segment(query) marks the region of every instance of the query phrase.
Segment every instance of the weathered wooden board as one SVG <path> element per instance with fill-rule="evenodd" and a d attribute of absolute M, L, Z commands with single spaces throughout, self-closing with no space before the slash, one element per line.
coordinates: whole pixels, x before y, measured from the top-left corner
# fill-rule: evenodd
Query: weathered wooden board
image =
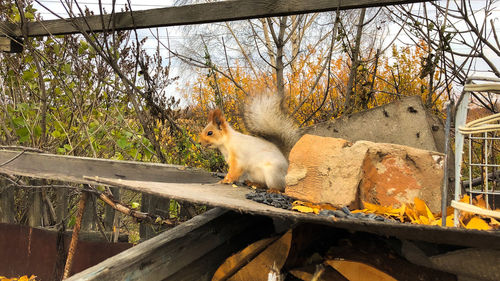
<path fill-rule="evenodd" d="M 224 210 L 219 208 L 215 208 L 155 237 L 116 255 L 67 279 L 68 281 L 75 280 L 191 280 L 209 280 L 218 265 L 231 254 L 247 244 L 259 239 L 264 235 L 268 235 L 272 230 L 272 222 L 269 218 L 246 215 L 242 215 Z M 193 263 L 205 271 L 203 273 L 197 268 L 191 268 L 192 274 L 186 272 L 185 267 Z M 204 257 L 205 261 L 192 263 Z M 256 234 L 258 229 L 262 234 Z"/>
<path fill-rule="evenodd" d="M 9 52 L 7 53 L 21 52 L 23 48 L 21 44 L 19 43 L 22 41 L 10 38 L 4 37 L 0 37 L 0 52 Z"/>
<path fill-rule="evenodd" d="M 284 218 L 298 222 L 310 222 L 330 225 L 336 227 L 358 231 L 364 231 L 380 235 L 395 236 L 399 238 L 473 247 L 484 247 L 500 249 L 500 232 L 491 232 L 396 223 L 384 223 L 366 220 L 344 219 L 335 219 L 314 215 L 304 214 L 276 208 L 245 199 L 245 195 L 251 191 L 245 188 L 235 188 L 229 185 L 212 184 L 218 180 L 206 172 L 181 166 L 87 158 L 25 152 L 0 150 L 0 172 L 9 174 L 81 183 L 98 183 L 106 185 L 123 187 L 138 191 L 183 201 L 221 207 L 242 212 Z"/>
<path fill-rule="evenodd" d="M 189 168 L 182 166 L 140 162 L 111 160 L 92 158 L 68 156 L 28 152 L 4 150 L 0 150 L 0 173 L 12 174 L 40 178 L 81 183 L 91 183 L 83 177 L 86 176 L 96 176 L 108 178 L 118 178 L 136 180 L 182 183 L 204 183 L 217 181 L 218 180 L 209 173 L 198 169 Z"/>
<path fill-rule="evenodd" d="M 116 13 L 112 16 L 91 16 L 84 18 L 50 20 L 41 22 L 28 22 L 28 36 L 40 36 L 79 33 L 81 28 L 88 32 L 99 32 L 105 30 L 123 30 L 128 29 L 195 24 L 237 20 L 317 12 L 381 6 L 385 5 L 404 4 L 418 2 L 424 2 L 424 0 L 299 0 L 235 0 L 231 1 L 223 1 L 173 7 L 144 10 L 140 11 Z M 22 36 L 21 26 L 5 22 L 0 24 L 0 32 L 12 36 Z"/>
<path fill-rule="evenodd" d="M 305 214 L 273 207 L 246 199 L 245 195 L 251 191 L 244 187 L 234 187 L 230 185 L 212 184 L 182 184 L 136 181 L 116 179 L 95 178 L 95 181 L 102 184 L 117 186 L 165 197 L 229 209 L 244 213 L 258 214 L 268 216 L 285 218 L 295 222 L 308 222 L 324 224 L 356 231 L 363 231 L 384 236 L 394 236 L 402 239 L 415 240 L 454 245 L 500 249 L 500 232 L 492 232 L 451 228 L 447 227 L 383 222 L 369 220 L 332 218 L 311 214 Z"/>

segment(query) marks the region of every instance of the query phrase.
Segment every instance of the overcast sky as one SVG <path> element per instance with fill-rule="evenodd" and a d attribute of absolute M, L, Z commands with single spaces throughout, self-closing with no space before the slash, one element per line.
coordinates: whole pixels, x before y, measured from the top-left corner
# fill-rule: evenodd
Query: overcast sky
<path fill-rule="evenodd" d="M 52 19 L 57 18 L 50 12 L 54 12 L 63 17 L 67 17 L 67 13 L 61 4 L 60 0 L 37 0 L 52 11 L 49 11 L 41 6 L 35 1 L 34 5 L 38 10 L 44 19 Z M 130 0 L 131 6 L 133 10 L 139 10 L 150 9 L 173 6 L 176 0 Z M 182 30 L 178 27 L 159 28 L 160 35 L 160 39 L 166 39 L 168 33 L 171 47 L 175 50 L 178 45 L 184 42 Z M 85 6 L 99 15 L 99 0 L 82 0 L 77 2 L 82 6 Z M 471 0 L 474 9 L 477 9 L 476 14 L 481 17 L 485 1 L 483 0 Z M 479 63 L 472 66 L 477 73 L 483 75 L 483 70 L 488 69 L 485 64 Z M 139 38 L 145 37 L 152 38 L 151 30 L 147 29 L 138 30 Z M 112 0 L 101 0 L 103 6 L 109 14 L 112 8 Z M 116 0 L 116 11 L 124 8 L 128 1 L 126 0 Z M 496 65 L 500 65 L 500 58 L 490 51 L 486 50 L 489 55 L 491 55 L 490 59 L 494 61 Z M 497 24 L 500 19 L 500 10 L 497 3 L 497 7 L 494 11 L 494 17 Z M 146 49 L 154 49 L 156 45 L 155 40 L 148 40 L 146 44 Z M 407 41 L 411 42 L 408 37 L 401 33 L 398 37 L 401 45 Z M 428 16 L 434 18 L 432 7 Z M 172 73 L 177 73 L 175 63 L 173 66 Z M 166 50 L 163 50 L 163 55 L 168 56 Z M 419 4 L 414 4 L 415 9 L 418 9 Z M 396 33 L 397 28 L 389 28 Z M 499 33 L 500 28 L 496 27 Z M 445 0 L 440 2 L 446 3 Z M 452 3 L 455 1 L 449 1 Z"/>

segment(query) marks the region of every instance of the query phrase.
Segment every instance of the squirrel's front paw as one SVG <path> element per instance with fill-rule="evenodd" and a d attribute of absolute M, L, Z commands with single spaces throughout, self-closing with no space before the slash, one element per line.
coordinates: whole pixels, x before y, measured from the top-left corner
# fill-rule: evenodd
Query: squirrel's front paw
<path fill-rule="evenodd" d="M 219 181 L 218 183 L 221 184 L 231 184 L 234 182 L 228 179 L 224 178 L 224 179 Z"/>

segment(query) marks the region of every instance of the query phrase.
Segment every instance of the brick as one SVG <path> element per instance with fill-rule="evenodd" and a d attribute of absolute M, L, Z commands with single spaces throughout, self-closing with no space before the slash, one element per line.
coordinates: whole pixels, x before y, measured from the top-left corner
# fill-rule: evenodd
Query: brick
<path fill-rule="evenodd" d="M 359 208 L 359 202 L 357 199 L 357 192 L 362 173 L 362 165 L 366 148 L 360 147 L 361 151 L 357 148 L 351 148 L 351 143 L 343 139 L 332 138 L 309 135 L 304 135 L 291 150 L 289 158 L 290 163 L 287 175 L 287 186 L 285 190 L 285 194 L 297 199 L 318 204 L 327 203 L 337 207 L 348 206 L 355 208 Z"/>
<path fill-rule="evenodd" d="M 426 202 L 431 211 L 436 212 L 440 212 L 441 198 L 441 189 L 443 174 L 444 155 L 440 153 L 426 150 L 418 149 L 406 146 L 382 143 L 375 143 L 364 141 L 359 141 L 355 145 L 368 147 L 366 155 L 363 163 L 363 176 L 360 185 L 360 199 L 367 202 L 386 206 L 387 205 L 398 207 L 403 203 L 413 203 L 415 196 Z"/>
<path fill-rule="evenodd" d="M 444 155 L 440 153 L 401 145 L 363 141 L 358 141 L 353 144 L 343 139 L 324 137 L 309 135 L 304 135 L 297 143 L 292 150 L 289 157 L 290 163 L 287 176 L 287 186 L 285 190 L 285 194 L 297 199 L 318 204 L 328 204 L 338 207 L 362 208 L 362 201 L 384 205 L 391 205 L 398 207 L 403 203 L 411 203 L 416 196 L 425 201 L 433 212 L 438 212 L 440 208 L 441 183 L 443 175 L 443 167 Z"/>

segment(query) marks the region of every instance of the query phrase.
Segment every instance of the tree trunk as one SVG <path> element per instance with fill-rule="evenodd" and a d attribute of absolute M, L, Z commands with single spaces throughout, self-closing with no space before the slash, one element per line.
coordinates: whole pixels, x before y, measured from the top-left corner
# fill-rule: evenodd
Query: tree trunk
<path fill-rule="evenodd" d="M 14 187 L 10 186 L 4 179 L 0 179 L 0 222 L 5 223 L 15 223 L 15 216 L 14 195 Z"/>
<path fill-rule="evenodd" d="M 81 229 L 85 231 L 93 231 L 97 230 L 96 211 L 96 197 L 94 194 L 88 193 L 87 198 L 83 215 L 82 226 L 81 224 Z"/>
<path fill-rule="evenodd" d="M 167 198 L 160 197 L 144 193 L 142 194 L 141 211 L 154 215 L 160 216 L 163 218 L 169 218 L 170 208 L 170 200 Z M 141 223 L 139 229 L 141 241 L 143 241 L 153 237 L 160 231 L 166 228 L 166 226 L 158 226 L 150 224 Z"/>
<path fill-rule="evenodd" d="M 60 223 L 64 221 L 66 219 L 68 212 L 68 196 L 69 194 L 68 189 L 64 188 L 59 188 L 56 192 L 56 200 L 57 204 L 55 209 L 56 213 L 56 223 Z"/>
<path fill-rule="evenodd" d="M 42 226 L 42 203 L 41 190 L 36 188 L 34 188 L 34 189 L 30 191 L 30 196 L 29 202 L 31 202 L 29 209 L 28 225 L 32 227 Z"/>
<path fill-rule="evenodd" d="M 354 93 L 355 81 L 357 74 L 357 70 L 360 62 L 359 59 L 359 55 L 360 45 L 365 16 L 366 8 L 361 9 L 361 10 L 357 27 L 357 32 L 355 40 L 355 44 L 353 50 L 351 58 L 351 68 L 345 96 L 344 113 L 351 113 L 354 108 L 354 101 L 355 101 L 353 97 Z"/>

